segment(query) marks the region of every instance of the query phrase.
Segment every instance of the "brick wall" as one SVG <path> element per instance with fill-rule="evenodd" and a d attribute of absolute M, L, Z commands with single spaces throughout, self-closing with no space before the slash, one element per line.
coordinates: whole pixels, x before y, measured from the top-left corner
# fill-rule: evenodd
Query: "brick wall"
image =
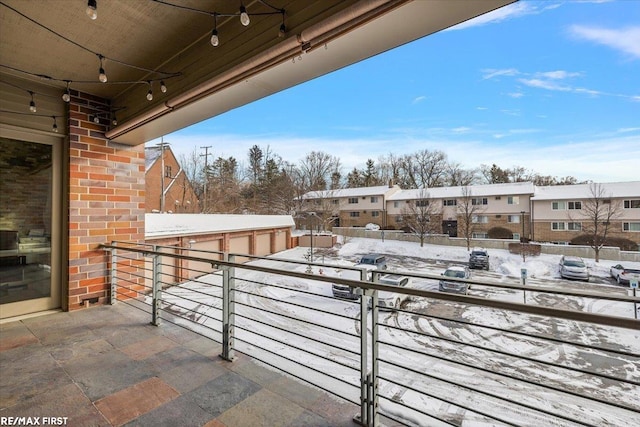
<path fill-rule="evenodd" d="M 68 292 L 66 296 L 69 310 L 85 307 L 88 299 L 97 298 L 99 303 L 107 302 L 109 287 L 108 256 L 98 245 L 116 240 L 142 242 L 144 238 L 144 214 L 145 206 L 144 157 L 143 144 L 133 147 L 108 142 L 103 135 L 109 124 L 104 116 L 98 125 L 88 118 L 98 112 L 110 110 L 108 104 L 102 99 L 72 91 L 72 99 L 69 105 L 69 177 L 69 191 Z M 125 290 L 120 291 L 125 295 L 132 292 Z"/>
<path fill-rule="evenodd" d="M 175 213 L 197 213 L 201 212 L 199 203 L 191 184 L 183 171 L 180 172 L 181 166 L 170 149 L 164 149 L 164 165 L 171 168 L 171 177 L 167 177 L 162 169 L 162 162 L 159 157 L 146 172 L 146 212 L 150 213 L 155 210 L 160 211 L 161 203 L 162 181 L 160 180 L 164 178 L 165 197 L 165 211 L 171 211 Z"/>

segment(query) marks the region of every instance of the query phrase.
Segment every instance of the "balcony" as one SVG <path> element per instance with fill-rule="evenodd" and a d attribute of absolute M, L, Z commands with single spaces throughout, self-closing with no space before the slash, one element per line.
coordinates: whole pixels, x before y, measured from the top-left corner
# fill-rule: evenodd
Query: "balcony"
<path fill-rule="evenodd" d="M 380 274 L 362 275 L 360 281 L 331 276 L 332 267 L 277 258 L 255 258 L 240 264 L 236 255 L 188 250 L 184 248 L 119 244 L 105 245 L 110 255 L 112 305 L 67 313 L 59 313 L 1 325 L 0 417 L 69 417 L 68 425 L 338 426 L 359 423 L 366 425 L 594 425 L 633 425 L 640 413 L 640 324 L 633 314 L 640 299 L 619 292 L 599 293 L 504 282 L 496 283 L 469 281 L 469 295 L 441 293 L 416 285 L 437 282 L 438 275 L 404 273 L 416 286 L 400 288 L 379 283 Z M 352 301 L 332 298 L 332 282 L 350 286 L 361 296 Z M 381 306 L 390 293 L 402 299 L 400 309 L 386 310 Z M 616 316 L 592 313 L 603 306 Z"/>

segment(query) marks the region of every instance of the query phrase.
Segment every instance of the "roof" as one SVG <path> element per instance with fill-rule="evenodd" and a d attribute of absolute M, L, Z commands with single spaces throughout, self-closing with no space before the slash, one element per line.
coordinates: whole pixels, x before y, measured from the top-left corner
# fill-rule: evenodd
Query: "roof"
<path fill-rule="evenodd" d="M 159 147 L 145 147 L 145 171 L 149 171 L 149 170 L 155 161 L 159 158 L 160 158 L 161 151 Z"/>
<path fill-rule="evenodd" d="M 473 197 L 483 196 L 514 195 L 534 195 L 534 186 L 532 182 L 518 182 L 516 183 L 488 184 L 482 185 L 471 185 L 467 187 Z M 428 197 L 436 199 L 447 198 L 458 198 L 463 197 L 463 192 L 464 186 L 455 186 L 453 187 L 435 187 L 423 189 L 412 189 L 402 190 L 388 197 L 387 201 L 404 200 L 413 200 L 420 199 L 425 192 L 428 193 Z"/>
<path fill-rule="evenodd" d="M 396 192 L 400 190 L 400 186 L 394 185 L 391 187 L 384 185 L 385 186 L 362 187 L 330 190 L 318 191 L 313 191 L 305 193 L 302 197 L 302 199 L 317 199 L 340 198 L 351 197 L 368 196 L 383 195 L 390 191 Z"/>
<path fill-rule="evenodd" d="M 289 228 L 295 225 L 293 218 L 289 215 L 254 215 L 226 214 L 172 214 L 146 213 L 145 218 L 145 238 L 192 235 L 242 231 L 278 228 Z"/>
<path fill-rule="evenodd" d="M 593 197 L 591 190 L 591 184 L 577 184 L 575 185 L 536 186 L 532 200 L 552 200 L 575 199 L 588 199 Z M 621 198 L 628 197 L 640 198 L 640 181 L 632 181 L 630 182 L 623 182 L 605 183 L 597 184 L 602 186 L 604 193 L 607 197 Z"/>

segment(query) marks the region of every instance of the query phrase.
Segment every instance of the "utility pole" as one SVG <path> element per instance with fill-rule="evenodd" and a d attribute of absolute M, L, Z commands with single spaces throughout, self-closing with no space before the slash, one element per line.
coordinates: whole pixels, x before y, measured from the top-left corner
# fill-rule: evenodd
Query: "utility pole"
<path fill-rule="evenodd" d="M 212 148 L 212 146 L 207 146 L 203 147 L 199 147 L 205 150 L 205 154 L 201 154 L 200 156 L 204 156 L 205 158 L 204 175 L 204 186 L 203 191 L 204 189 L 203 202 L 203 213 L 207 213 L 207 194 L 208 172 L 208 156 L 212 153 L 209 153 L 209 148 Z"/>
<path fill-rule="evenodd" d="M 163 142 L 163 137 L 161 137 L 161 142 L 156 146 L 160 147 L 161 167 L 161 187 L 160 208 L 160 212 L 163 213 L 165 212 L 165 174 L 166 176 L 164 158 L 165 147 L 171 144 Z"/>

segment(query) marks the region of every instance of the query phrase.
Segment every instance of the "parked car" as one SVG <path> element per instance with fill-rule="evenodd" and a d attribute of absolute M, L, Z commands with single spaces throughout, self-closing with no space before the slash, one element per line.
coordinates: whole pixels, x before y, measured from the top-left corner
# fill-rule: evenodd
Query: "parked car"
<path fill-rule="evenodd" d="M 387 267 L 386 262 L 386 258 L 384 255 L 376 254 L 367 254 L 362 257 L 355 265 L 371 265 L 375 266 L 378 270 L 385 270 Z"/>
<path fill-rule="evenodd" d="M 336 272 L 335 276 L 344 279 L 360 281 L 361 280 L 370 281 L 372 276 L 372 271 L 377 269 L 374 265 L 363 264 L 361 265 L 357 265 L 351 269 L 343 269 Z M 332 283 L 332 293 L 334 297 L 353 300 L 359 299 L 360 295 L 356 293 L 353 287 L 344 284 Z"/>
<path fill-rule="evenodd" d="M 380 309 L 399 309 L 401 303 L 405 296 L 405 295 L 392 292 L 382 291 L 378 291 L 378 305 Z M 389 285 L 401 287 L 406 287 L 411 283 L 411 279 L 408 277 L 395 274 L 384 274 L 379 278 L 378 283 L 386 285 Z"/>
<path fill-rule="evenodd" d="M 471 276 L 469 268 L 465 266 L 450 266 L 442 274 L 443 278 L 439 282 L 439 291 L 444 292 L 448 292 L 466 294 L 469 287 L 469 283 L 446 280 L 447 278 L 466 279 L 470 279 Z"/>
<path fill-rule="evenodd" d="M 588 269 L 582 258 L 573 256 L 562 256 L 560 260 L 559 267 L 560 277 L 567 279 L 575 279 L 580 280 L 589 281 L 589 274 Z"/>
<path fill-rule="evenodd" d="M 489 270 L 489 256 L 488 252 L 484 249 L 478 248 L 474 248 L 470 254 L 469 261 L 469 268 L 473 269 L 478 268 L 486 270 Z"/>
<path fill-rule="evenodd" d="M 610 268 L 610 274 L 617 282 L 617 283 L 622 285 L 626 284 L 628 285 L 633 280 L 640 282 L 640 269 L 626 268 L 621 265 L 622 264 L 618 264 Z"/>
<path fill-rule="evenodd" d="M 367 223 L 365 226 L 365 230 L 377 231 L 380 230 L 380 226 L 378 224 L 372 223 Z"/>

